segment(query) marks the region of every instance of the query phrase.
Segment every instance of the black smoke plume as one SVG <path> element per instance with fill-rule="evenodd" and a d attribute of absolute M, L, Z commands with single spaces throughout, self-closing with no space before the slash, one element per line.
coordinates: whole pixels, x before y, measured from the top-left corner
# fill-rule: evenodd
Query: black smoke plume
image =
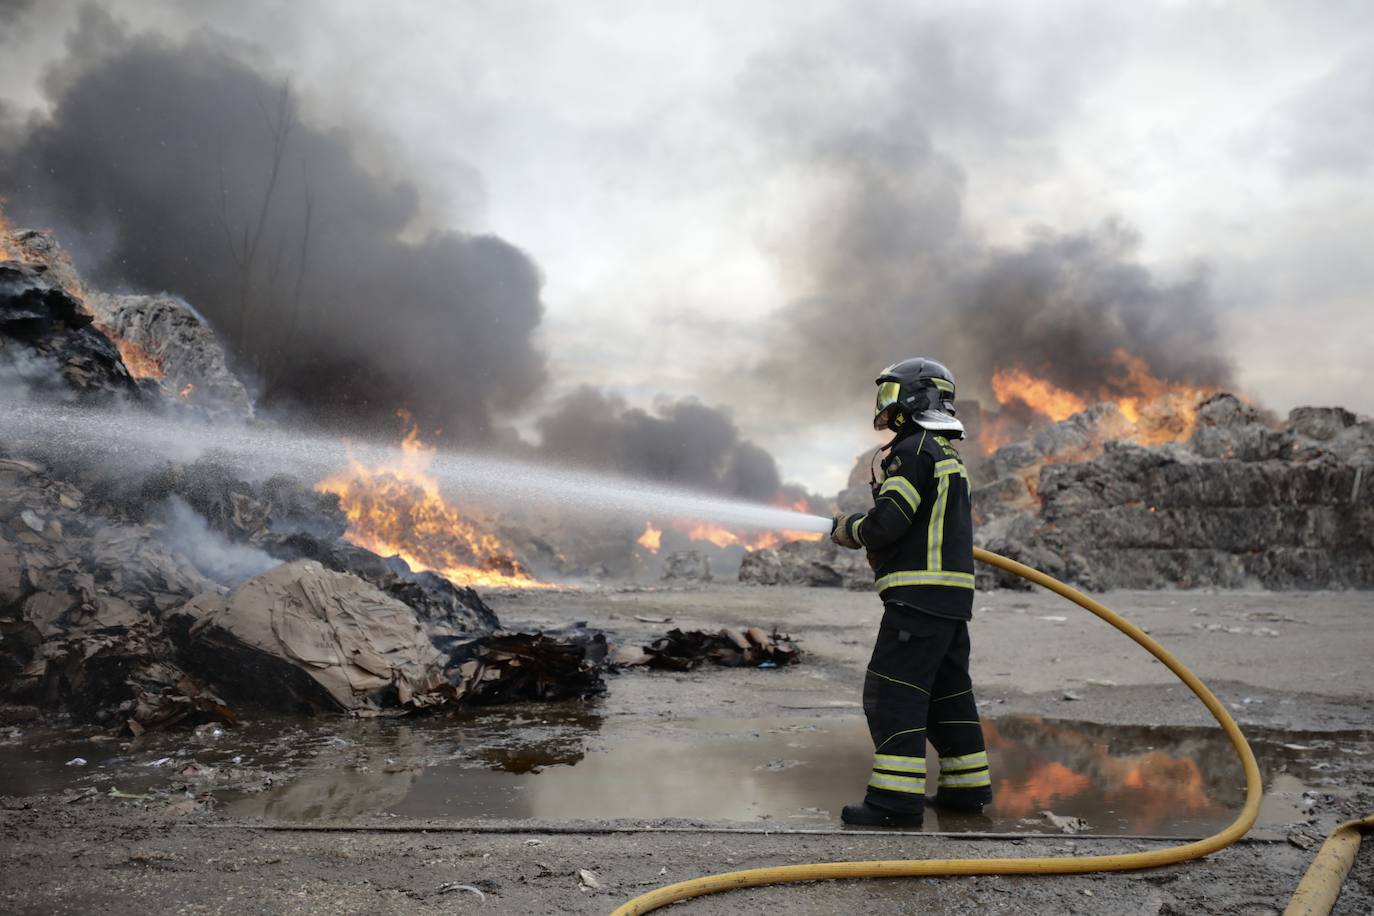
<path fill-rule="evenodd" d="M 88 7 L 69 41 L 69 55 L 47 78 L 50 112 L 31 121 L 0 152 L 0 182 L 14 223 L 55 227 L 93 286 L 180 293 L 207 317 L 235 358 L 238 371 L 256 383 L 260 406 L 304 408 L 315 420 L 354 423 L 389 418 L 398 407 L 408 407 L 423 427 L 466 442 L 485 437 L 494 411 L 520 405 L 544 381 L 545 363 L 530 338 L 542 314 L 540 271 L 527 255 L 499 237 L 417 229 L 421 194 L 413 184 L 365 169 L 348 134 L 313 123 L 287 82 L 253 59 L 253 51 L 204 31 L 178 44 L 153 34 L 131 35 L 108 15 Z"/>
<path fill-rule="evenodd" d="M 1158 378 L 1203 386 L 1224 384 L 1231 379 L 1204 270 L 1198 269 L 1180 280 L 1162 279 L 1138 260 L 1139 241 L 1130 227 L 1110 218 L 1091 230 L 1062 233 L 1036 228 L 1018 248 L 992 246 L 970 226 L 963 209 L 971 175 L 938 140 L 973 135 L 1008 148 L 1005 162 L 1015 162 L 1015 149 L 1031 150 L 1060 114 L 1049 101 L 1073 95 L 1052 72 L 1040 105 L 1011 105 L 1002 99 L 974 53 L 930 23 L 908 21 L 899 10 L 892 21 L 847 38 L 843 27 L 819 37 L 817 47 L 800 46 L 761 56 L 747 72 L 739 94 L 762 142 L 805 181 L 807 198 L 797 223 L 772 246 L 793 300 L 777 313 L 765 337 L 772 345 L 755 370 L 759 380 L 788 395 L 775 399 L 778 412 L 793 406 L 811 416 L 842 412 L 873 395 L 872 378 L 884 365 L 916 354 L 940 358 L 953 368 L 964 396 L 987 397 L 995 370 L 1021 367 L 1091 399 L 1123 374 L 1118 350 L 1144 359 Z"/>
<path fill-rule="evenodd" d="M 754 501 L 773 501 L 784 495 L 789 501 L 806 496 L 803 490 L 783 484 L 772 455 L 742 438 L 733 420 L 720 410 L 694 401 L 661 401 L 652 413 L 629 405 L 623 400 L 584 385 L 560 399 L 538 425 L 542 452 L 549 460 L 674 484 Z"/>

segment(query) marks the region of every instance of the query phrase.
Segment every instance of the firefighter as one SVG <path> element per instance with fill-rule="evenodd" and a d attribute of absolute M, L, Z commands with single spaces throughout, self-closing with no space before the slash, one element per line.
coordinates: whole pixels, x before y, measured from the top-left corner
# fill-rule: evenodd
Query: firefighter
<path fill-rule="evenodd" d="M 969 671 L 970 643 L 968 628 L 974 595 L 972 524 L 968 477 L 952 440 L 963 438 L 963 426 L 954 413 L 955 382 L 948 369 L 932 359 L 914 358 L 894 364 L 879 374 L 874 428 L 891 430 L 895 437 L 882 450 L 882 479 L 873 478 L 874 506 L 864 513 L 834 515 L 831 538 L 843 548 L 865 549 L 885 608 L 863 688 L 863 707 L 876 752 L 864 802 L 844 806 L 841 819 L 847 824 L 884 827 L 919 827 L 926 802 L 927 738 L 939 754 L 938 792 L 930 803 L 942 809 L 979 814 L 992 795 L 986 750 Z"/>

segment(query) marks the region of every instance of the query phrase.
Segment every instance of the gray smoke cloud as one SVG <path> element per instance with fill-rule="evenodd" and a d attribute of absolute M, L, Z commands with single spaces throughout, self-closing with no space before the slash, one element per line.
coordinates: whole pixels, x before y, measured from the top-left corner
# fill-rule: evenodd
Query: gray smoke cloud
<path fill-rule="evenodd" d="M 170 496 L 155 514 L 160 515 L 162 522 L 160 538 L 170 548 L 186 556 L 201 573 L 221 584 L 234 587 L 280 564 L 280 560 L 251 545 L 232 542 L 220 532 L 211 528 L 206 520 L 179 496 Z"/>
<path fill-rule="evenodd" d="M 619 398 L 584 385 L 559 399 L 552 412 L 538 423 L 542 453 L 551 460 L 620 473 L 641 479 L 658 480 L 754 501 L 773 501 L 782 494 L 792 499 L 806 495 L 800 488 L 784 485 L 773 457 L 766 451 L 741 437 L 738 427 L 724 411 L 693 401 L 660 401 L 652 413 L 632 406 Z"/>
<path fill-rule="evenodd" d="M 1049 63 L 1018 93 L 991 78 L 996 68 L 965 50 L 939 25 L 889 10 L 890 22 L 825 39 L 845 52 L 825 54 L 805 43 L 760 57 L 746 73 L 742 95 L 762 141 L 807 178 L 812 192 L 796 223 L 773 247 L 794 300 L 774 314 L 766 338 L 778 341 L 756 367 L 756 375 L 788 393 L 777 409 L 796 404 L 812 416 L 838 413 L 872 392 L 872 377 L 888 363 L 919 354 L 942 359 L 952 367 L 965 395 L 987 396 L 995 369 L 1021 367 L 1085 395 L 1095 395 L 1122 374 L 1119 349 L 1142 358 L 1164 380 L 1220 385 L 1230 380 L 1230 365 L 1217 346 L 1218 324 L 1205 270 L 1199 268 L 1181 279 L 1159 278 L 1138 260 L 1139 238 L 1125 222 L 1109 218 L 1092 229 L 1063 232 L 1035 229 L 1019 248 L 993 246 L 970 226 L 964 211 L 970 176 L 954 154 L 943 151 L 936 138 L 994 137 L 1035 150 L 1034 139 L 1064 115 L 1053 103 L 1075 97 L 1066 72 Z"/>
<path fill-rule="evenodd" d="M 398 407 L 408 407 L 423 427 L 466 442 L 486 438 L 494 411 L 520 405 L 544 381 L 545 361 L 530 339 L 543 314 L 540 270 L 524 252 L 496 236 L 420 229 L 421 193 L 413 183 L 365 169 L 348 133 L 313 123 L 289 85 L 250 48 L 205 30 L 177 43 L 154 34 L 131 34 L 107 13 L 88 6 L 68 41 L 68 53 L 45 80 L 50 112 L 36 116 L 0 148 L 0 176 L 13 222 L 56 227 L 89 282 L 102 288 L 176 292 L 206 315 L 267 407 L 302 407 L 318 420 L 353 423 L 389 418 Z"/>

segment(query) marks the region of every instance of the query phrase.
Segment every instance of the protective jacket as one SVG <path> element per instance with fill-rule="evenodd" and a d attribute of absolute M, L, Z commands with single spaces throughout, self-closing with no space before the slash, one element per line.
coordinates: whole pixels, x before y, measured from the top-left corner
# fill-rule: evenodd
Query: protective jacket
<path fill-rule="evenodd" d="M 915 426 L 893 441 L 882 464 L 883 479 L 876 490 L 873 509 L 847 516 L 843 521 L 851 538 L 866 549 L 883 603 L 904 605 L 935 616 L 964 621 L 971 619 L 974 585 L 972 526 L 968 476 L 959 454 L 945 437 Z"/>

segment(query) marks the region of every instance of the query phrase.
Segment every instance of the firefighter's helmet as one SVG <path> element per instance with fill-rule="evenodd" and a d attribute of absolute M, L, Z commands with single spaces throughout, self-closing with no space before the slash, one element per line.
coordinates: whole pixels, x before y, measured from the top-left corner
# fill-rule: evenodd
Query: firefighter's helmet
<path fill-rule="evenodd" d="M 900 361 L 883 370 L 875 380 L 878 387 L 873 428 L 900 431 L 913 421 L 928 429 L 962 432 L 962 424 L 955 417 L 955 383 L 953 375 L 943 364 L 931 359 L 918 357 Z"/>

